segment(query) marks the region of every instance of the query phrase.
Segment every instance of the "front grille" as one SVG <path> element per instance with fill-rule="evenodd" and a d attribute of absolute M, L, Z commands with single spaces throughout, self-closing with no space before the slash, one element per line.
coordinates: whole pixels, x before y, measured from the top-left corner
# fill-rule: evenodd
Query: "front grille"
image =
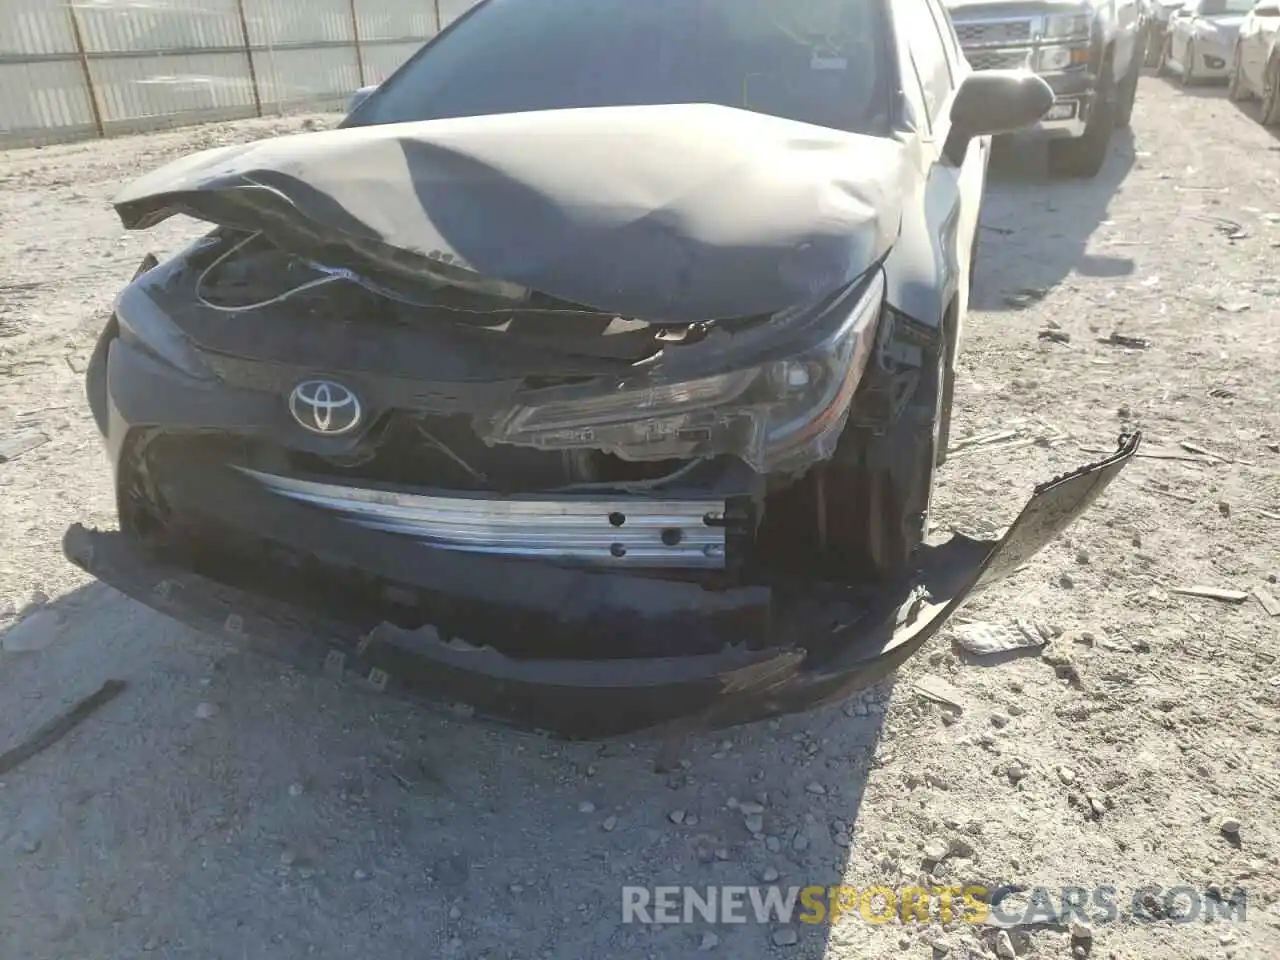
<path fill-rule="evenodd" d="M 983 22 L 967 23 L 955 22 L 955 29 L 962 48 L 973 46 L 988 46 L 1009 43 L 1028 42 L 1032 38 L 1031 22 L 1027 20 L 1015 21 Z"/>
<path fill-rule="evenodd" d="M 974 70 L 1008 69 L 1018 69 L 1028 65 L 1030 52 L 1026 50 L 1016 50 L 1014 51 L 989 51 L 968 53 L 966 57 Z"/>

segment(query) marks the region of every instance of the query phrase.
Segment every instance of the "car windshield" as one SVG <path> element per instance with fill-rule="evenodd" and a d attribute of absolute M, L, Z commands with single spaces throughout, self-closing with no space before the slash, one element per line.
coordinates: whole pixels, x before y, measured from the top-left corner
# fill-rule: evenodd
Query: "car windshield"
<path fill-rule="evenodd" d="M 681 103 L 715 103 L 854 132 L 881 133 L 887 128 L 890 83 L 882 4 L 875 0 L 611 0 L 488 0 L 416 57 L 351 115 L 351 126 L 564 108 Z"/>

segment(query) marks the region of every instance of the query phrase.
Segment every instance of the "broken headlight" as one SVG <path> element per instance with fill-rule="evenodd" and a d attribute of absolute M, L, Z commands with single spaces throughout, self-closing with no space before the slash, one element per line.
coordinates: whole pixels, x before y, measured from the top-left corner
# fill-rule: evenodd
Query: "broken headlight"
<path fill-rule="evenodd" d="M 613 392 L 567 395 L 561 390 L 543 402 L 535 399 L 501 413 L 476 428 L 487 441 L 558 450 L 580 448 L 600 450 L 633 461 L 735 454 L 759 473 L 801 469 L 832 455 L 874 343 L 885 292 L 884 274 L 878 267 L 867 281 L 828 309 L 840 312 L 842 319 L 792 356 L 750 368 L 681 382 L 622 383 Z"/>
<path fill-rule="evenodd" d="M 195 379 L 212 380 L 214 375 L 183 332 L 137 283 L 132 283 L 120 293 L 115 302 L 114 311 L 123 341 L 142 348 L 149 353 Z"/>

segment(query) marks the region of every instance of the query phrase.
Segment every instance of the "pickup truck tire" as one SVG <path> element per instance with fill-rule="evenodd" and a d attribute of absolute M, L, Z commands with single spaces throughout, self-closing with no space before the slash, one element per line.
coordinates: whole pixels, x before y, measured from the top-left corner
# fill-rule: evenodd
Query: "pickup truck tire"
<path fill-rule="evenodd" d="M 1130 126 L 1137 95 L 1137 91 L 1142 69 L 1142 51 L 1136 50 L 1134 54 L 1129 72 L 1121 84 L 1118 99 L 1115 124 L 1117 128 L 1125 129 Z"/>
<path fill-rule="evenodd" d="M 1265 126 L 1280 126 L 1280 56 L 1273 55 L 1264 73 L 1264 85 L 1260 121 Z"/>
<path fill-rule="evenodd" d="M 1081 137 L 1065 140 L 1050 141 L 1049 146 L 1049 161 L 1051 172 L 1057 176 L 1076 178 L 1093 178 L 1101 171 L 1107 156 L 1112 133 L 1117 123 L 1117 91 L 1109 60 L 1103 70 L 1092 112 Z"/>

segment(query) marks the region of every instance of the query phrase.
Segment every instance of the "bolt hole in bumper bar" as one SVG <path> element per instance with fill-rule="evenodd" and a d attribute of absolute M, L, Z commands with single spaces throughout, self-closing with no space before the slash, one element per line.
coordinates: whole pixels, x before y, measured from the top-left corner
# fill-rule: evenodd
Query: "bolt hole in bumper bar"
<path fill-rule="evenodd" d="M 367 529 L 407 536 L 448 550 L 513 557 L 650 568 L 724 569 L 726 546 L 725 502 L 712 499 L 607 499 L 569 496 L 496 499 L 492 497 L 409 493 L 348 486 L 274 475 L 238 466 L 238 470 L 277 495 L 326 510 Z"/>
<path fill-rule="evenodd" d="M 1039 486 L 1001 538 L 983 541 L 958 535 L 922 550 L 917 568 L 896 582 L 879 586 L 871 601 L 856 608 L 814 583 L 811 590 L 776 590 L 773 642 L 762 648 L 729 645 L 716 654 L 639 659 L 561 660 L 517 659 L 499 653 L 478 636 L 446 641 L 431 627 L 408 630 L 386 623 L 353 623 L 212 580 L 154 554 L 129 535 L 72 526 L 64 536 L 64 552 L 71 562 L 133 599 L 199 630 L 235 639 L 256 652 L 358 679 L 375 690 L 393 690 L 439 702 L 462 703 L 478 717 L 574 739 L 597 739 L 648 730 L 672 732 L 716 728 L 808 708 L 839 699 L 895 670 L 938 630 L 971 593 L 1015 571 L 1088 507 L 1138 451 L 1140 435 L 1121 436 L 1116 453 Z"/>

